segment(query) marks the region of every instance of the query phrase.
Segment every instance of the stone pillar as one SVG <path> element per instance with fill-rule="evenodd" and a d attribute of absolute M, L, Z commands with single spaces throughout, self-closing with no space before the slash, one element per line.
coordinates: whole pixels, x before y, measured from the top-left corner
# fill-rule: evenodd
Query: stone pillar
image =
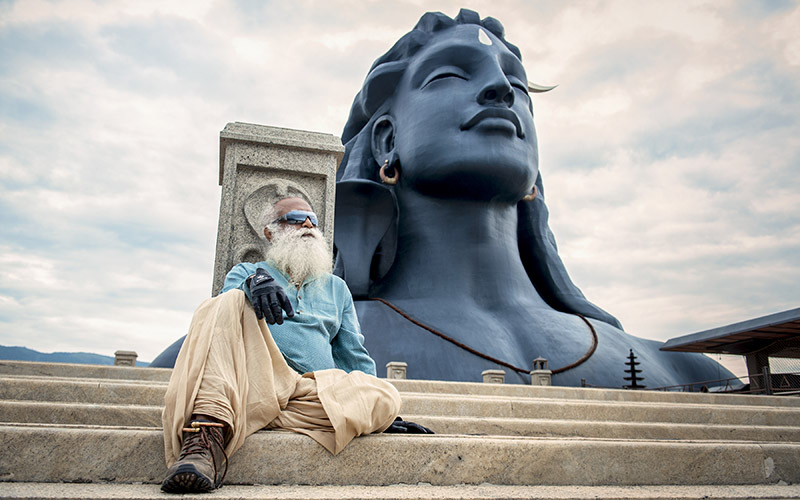
<path fill-rule="evenodd" d="M 242 262 L 258 262 L 264 260 L 264 238 L 261 218 L 265 210 L 278 200 L 290 196 L 304 198 L 318 215 L 319 226 L 332 246 L 333 240 L 335 173 L 344 152 L 340 139 L 334 135 L 235 122 L 227 124 L 220 134 L 220 167 L 219 182 L 222 188 L 212 295 L 218 294 L 222 287 L 225 275 L 236 264 Z"/>
<path fill-rule="evenodd" d="M 407 367 L 407 363 L 403 362 L 390 362 L 386 364 L 387 373 L 386 378 L 389 379 L 406 379 Z"/>
<path fill-rule="evenodd" d="M 129 366 L 136 367 L 136 362 L 138 355 L 136 351 L 132 351 L 119 350 L 115 352 L 115 356 L 114 365 L 121 366 Z"/>
<path fill-rule="evenodd" d="M 505 370 L 491 370 L 484 370 L 481 374 L 483 379 L 483 383 L 487 383 L 504 384 L 505 376 Z"/>
<path fill-rule="evenodd" d="M 530 373 L 531 377 L 531 385 L 540 386 L 551 386 L 551 377 L 552 373 L 548 368 L 548 361 L 545 359 L 540 357 L 533 360 L 533 369 Z"/>

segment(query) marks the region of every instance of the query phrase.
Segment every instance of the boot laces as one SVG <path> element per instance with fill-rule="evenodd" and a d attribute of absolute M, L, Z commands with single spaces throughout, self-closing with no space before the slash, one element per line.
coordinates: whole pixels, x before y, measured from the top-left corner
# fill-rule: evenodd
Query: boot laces
<path fill-rule="evenodd" d="M 219 487 L 222 483 L 227 473 L 228 467 L 228 459 L 224 445 L 223 431 L 215 425 L 207 425 L 210 423 L 199 421 L 194 421 L 191 428 L 184 428 L 184 442 L 178 460 L 180 460 L 190 455 L 197 454 L 205 456 L 210 454 L 212 463 L 214 468 L 215 476 L 219 475 L 217 469 L 218 458 L 215 449 L 218 447 L 224 460 L 224 470 L 220 479 L 215 478 L 215 486 Z"/>

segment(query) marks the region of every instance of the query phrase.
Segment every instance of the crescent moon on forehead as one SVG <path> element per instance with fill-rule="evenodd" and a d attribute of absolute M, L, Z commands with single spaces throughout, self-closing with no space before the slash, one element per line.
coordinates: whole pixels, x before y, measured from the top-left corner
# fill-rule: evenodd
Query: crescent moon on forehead
<path fill-rule="evenodd" d="M 478 38 L 479 42 L 485 45 L 491 46 L 493 43 L 486 32 L 481 28 L 479 28 L 478 34 Z"/>

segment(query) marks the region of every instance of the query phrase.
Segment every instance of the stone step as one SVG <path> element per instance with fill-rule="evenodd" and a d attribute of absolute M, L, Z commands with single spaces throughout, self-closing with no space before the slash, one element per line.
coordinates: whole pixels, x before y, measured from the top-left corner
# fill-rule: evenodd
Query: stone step
<path fill-rule="evenodd" d="M 671 392 L 657 391 L 589 388 L 554 386 L 535 386 L 516 384 L 499 384 L 417 380 L 389 380 L 400 392 L 412 392 L 444 394 L 483 395 L 553 399 L 567 399 L 601 401 L 666 403 L 699 404 L 717 404 L 755 406 L 800 407 L 800 396 L 774 396 L 739 394 L 721 394 L 694 392 Z"/>
<path fill-rule="evenodd" d="M 512 384 L 491 384 L 418 380 L 389 380 L 402 392 L 438 393 L 472 395 L 493 395 L 498 396 L 615 401 L 666 402 L 697 404 L 718 404 L 759 406 L 800 407 L 800 397 L 772 396 L 734 394 L 693 393 L 650 391 L 635 391 L 616 389 L 596 389 L 552 386 L 547 387 Z M 13 361 L 0 361 L 0 376 L 27 376 L 85 378 L 107 380 L 115 380 L 167 382 L 171 373 L 171 369 L 155 368 L 140 368 L 94 365 Z"/>
<path fill-rule="evenodd" d="M 165 382 L 154 383 L 123 380 L 79 379 L 48 377 L 0 377 L 0 400 L 17 400 L 67 402 L 82 402 L 98 404 L 110 403 L 115 404 L 144 405 L 163 405 L 164 396 L 167 386 Z"/>
<path fill-rule="evenodd" d="M 601 485 L 614 486 L 655 485 L 732 485 L 788 483 L 800 483 L 800 445 L 783 443 L 734 443 L 718 441 L 663 441 L 651 440 L 512 438 L 440 435 L 428 436 L 372 435 L 358 438 L 335 458 L 306 436 L 288 432 L 273 431 L 255 433 L 231 460 L 227 484 L 386 485 L 428 483 L 435 486 L 490 483 L 500 485 Z M 159 483 L 164 475 L 163 442 L 160 430 L 80 426 L 55 428 L 29 425 L 0 425 L 0 481 L 43 482 L 84 482 Z"/>
<path fill-rule="evenodd" d="M 60 425 L 100 425 L 124 427 L 145 427 L 160 428 L 162 424 L 161 417 L 163 406 L 126 405 L 106 404 L 45 402 L 33 401 L 7 401 L 0 401 L 0 423 L 30 423 Z"/>
<path fill-rule="evenodd" d="M 636 422 L 691 423 L 695 424 L 793 426 L 800 422 L 800 408 L 788 407 L 752 407 L 739 405 L 662 403 L 617 401 L 569 400 L 534 398 L 514 398 L 502 396 L 435 394 L 403 392 L 402 414 L 459 417 L 479 417 Z M 162 406 L 165 383 L 149 383 L 92 379 L 69 379 L 34 377 L 1 377 L 0 382 L 0 400 L 127 405 Z"/>
<path fill-rule="evenodd" d="M 83 364 L 61 363 L 21 361 L 0 360 L 0 375 L 41 376 L 89 378 L 136 380 L 147 381 L 159 381 L 168 382 L 172 369 Z"/>
<path fill-rule="evenodd" d="M 687 423 L 714 425 L 762 425 L 795 426 L 800 422 L 800 409 L 792 408 L 750 407 L 734 405 L 703 405 L 695 404 L 619 402 L 497 397 L 489 396 L 478 396 L 436 395 L 413 393 L 402 393 L 403 405 L 401 411 L 410 414 L 440 416 L 517 418 L 536 418 L 566 420 L 588 420 L 618 422 L 642 422 Z"/>
<path fill-rule="evenodd" d="M 408 420 L 422 424 L 441 434 L 456 434 L 480 436 L 574 437 L 609 439 L 698 440 L 742 441 L 800 443 L 800 426 L 781 426 L 723 425 L 639 422 L 611 422 L 579 420 L 526 419 L 451 417 L 416 415 L 403 415 Z"/>
<path fill-rule="evenodd" d="M 404 414 L 405 419 L 427 426 L 441 434 L 451 434 L 497 436 L 562 437 L 632 439 L 757 441 L 762 442 L 789 442 L 800 443 L 800 425 L 794 426 L 727 425 L 639 422 L 606 422 L 600 421 L 479 417 L 457 417 Z M 101 425 L 123 427 L 147 427 L 160 428 L 162 407 L 154 406 L 16 401 L 0 401 L 0 423 L 37 423 L 59 425 Z"/>
<path fill-rule="evenodd" d="M 173 497 L 161 493 L 157 485 L 129 484 L 70 484 L 48 483 L 1 483 L 0 490 L 3 498 L 14 500 L 50 500 L 55 499 L 78 500 L 110 500 L 114 499 L 145 500 L 172 498 L 204 500 L 211 498 L 223 500 L 243 499 L 276 500 L 462 500 L 567 500 L 597 499 L 602 500 L 686 500 L 704 498 L 720 500 L 771 499 L 779 500 L 800 498 L 800 485 L 739 485 L 645 486 L 534 486 L 470 485 L 448 486 L 414 485 L 368 486 L 257 486 L 227 485 L 211 494 L 189 494 Z"/>

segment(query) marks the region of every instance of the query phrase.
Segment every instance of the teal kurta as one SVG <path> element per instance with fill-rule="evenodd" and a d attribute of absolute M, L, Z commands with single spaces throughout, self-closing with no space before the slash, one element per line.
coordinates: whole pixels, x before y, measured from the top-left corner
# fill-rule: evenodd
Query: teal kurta
<path fill-rule="evenodd" d="M 234 266 L 226 276 L 222 292 L 239 288 L 250 298 L 250 293 L 246 281 L 260 267 L 266 269 L 284 289 L 296 314 L 291 319 L 284 314 L 283 325 L 269 325 L 269 329 L 287 364 L 299 373 L 338 368 L 347 372 L 358 370 L 371 375 L 376 375 L 376 366 L 365 347 L 351 293 L 343 280 L 336 276 L 329 274 L 304 282 L 299 289 L 289 282 L 289 277 L 265 262 L 255 263 L 242 263 Z"/>

